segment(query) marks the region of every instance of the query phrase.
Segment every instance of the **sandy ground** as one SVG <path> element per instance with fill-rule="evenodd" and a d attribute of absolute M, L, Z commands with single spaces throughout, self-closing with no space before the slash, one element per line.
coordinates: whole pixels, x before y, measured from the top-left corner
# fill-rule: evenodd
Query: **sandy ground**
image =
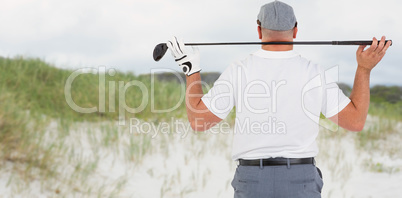
<path fill-rule="evenodd" d="M 349 134 L 339 140 L 333 139 L 321 140 L 321 151 L 317 158 L 317 166 L 321 168 L 324 176 L 324 185 L 322 193 L 323 197 L 399 197 L 402 193 L 402 172 L 374 172 L 369 170 L 365 165 L 368 161 L 374 163 L 382 163 L 386 162 L 386 167 L 402 167 L 402 159 L 391 159 L 387 156 L 383 157 L 377 153 L 371 153 L 356 149 L 353 138 L 353 134 Z"/>
<path fill-rule="evenodd" d="M 66 156 L 60 165 L 58 177 L 50 181 L 34 180 L 27 185 L 22 184 L 11 171 L 12 164 L 6 164 L 0 171 L 0 197 L 57 197 L 61 196 L 72 197 L 142 197 L 146 198 L 173 197 L 233 197 L 233 190 L 230 184 L 233 177 L 236 165 L 231 159 L 231 152 L 232 134 L 199 134 L 189 133 L 184 139 L 180 133 L 166 134 L 160 134 L 149 142 L 152 151 L 141 155 L 136 155 L 134 159 L 130 158 L 126 148 L 130 146 L 130 138 L 141 138 L 140 134 L 130 133 L 126 130 L 118 131 L 118 138 L 112 143 L 105 147 L 105 127 L 94 124 L 81 124 L 70 131 L 69 135 L 64 139 L 66 150 Z M 402 170 L 398 170 L 402 165 L 402 157 L 398 155 L 389 156 L 386 152 L 360 149 L 355 146 L 354 132 L 332 137 L 327 136 L 328 131 L 322 130 L 318 140 L 321 153 L 317 157 L 317 166 L 321 168 L 324 178 L 323 197 L 399 197 L 402 193 Z M 399 145 L 402 135 L 400 131 L 386 142 Z M 84 173 L 75 171 L 77 164 L 86 167 L 91 167 Z M 372 170 L 367 167 L 367 162 L 376 165 L 380 169 Z M 58 129 L 57 124 L 53 123 L 49 129 L 49 133 Z"/>

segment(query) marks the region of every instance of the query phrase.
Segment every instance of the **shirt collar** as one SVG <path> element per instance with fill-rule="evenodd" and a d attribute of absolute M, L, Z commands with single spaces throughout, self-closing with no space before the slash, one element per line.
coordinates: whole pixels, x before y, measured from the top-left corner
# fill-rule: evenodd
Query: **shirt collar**
<path fill-rule="evenodd" d="M 259 50 L 253 53 L 253 55 L 258 56 L 264 58 L 291 58 L 296 56 L 300 56 L 300 54 L 292 50 L 288 51 L 269 51 L 261 49 L 259 49 Z"/>

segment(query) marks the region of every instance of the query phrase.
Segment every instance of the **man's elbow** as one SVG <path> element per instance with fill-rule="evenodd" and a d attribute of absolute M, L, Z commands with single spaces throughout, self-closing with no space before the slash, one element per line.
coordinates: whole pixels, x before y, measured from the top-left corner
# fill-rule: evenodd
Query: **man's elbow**
<path fill-rule="evenodd" d="M 359 132 L 363 130 L 365 125 L 365 121 L 360 121 L 362 122 L 355 122 L 350 126 L 347 128 L 347 130 L 355 132 Z"/>
<path fill-rule="evenodd" d="M 202 132 L 208 130 L 217 124 L 217 121 L 216 123 L 214 122 L 208 122 L 197 120 L 193 120 L 195 121 L 190 121 L 190 125 L 193 130 L 197 132 Z"/>
<path fill-rule="evenodd" d="M 198 121 L 199 122 L 195 121 L 190 121 L 190 125 L 193 131 L 199 132 L 203 132 L 204 131 L 208 129 L 206 128 L 204 123 L 201 123 Z"/>

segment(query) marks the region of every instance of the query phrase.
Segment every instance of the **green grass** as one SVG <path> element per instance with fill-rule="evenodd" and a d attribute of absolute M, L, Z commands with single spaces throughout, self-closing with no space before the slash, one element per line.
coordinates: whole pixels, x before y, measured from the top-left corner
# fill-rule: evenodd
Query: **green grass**
<path fill-rule="evenodd" d="M 20 172 L 23 180 L 35 178 L 33 173 L 38 171 L 42 175 L 52 175 L 53 173 L 51 166 L 54 158 L 53 151 L 55 148 L 51 146 L 49 147 L 42 144 L 44 140 L 44 123 L 39 119 L 32 119 L 28 112 L 21 109 L 18 104 L 19 102 L 15 100 L 15 96 L 2 88 L 0 88 L 0 158 L 2 166 L 6 166 L 6 162 L 10 162 L 14 164 L 13 169 L 16 172 Z"/>
<path fill-rule="evenodd" d="M 402 101 L 394 104 L 386 102 L 374 103 L 370 103 L 369 114 L 372 117 L 366 123 L 364 130 L 360 132 L 356 135 L 356 146 L 363 149 L 374 150 L 384 150 L 384 143 L 391 137 L 400 137 L 400 129 L 398 129 L 398 122 L 402 121 Z M 392 148 L 388 148 L 385 150 L 394 150 L 391 145 L 387 145 Z"/>
<path fill-rule="evenodd" d="M 396 124 L 396 122 L 392 120 L 384 118 L 378 117 L 377 118 L 372 120 L 371 123 L 368 123 L 364 130 L 358 133 L 357 135 L 358 139 L 357 138 L 358 142 L 357 146 L 359 146 L 363 148 L 367 148 L 380 149 L 381 145 L 378 145 L 379 140 L 384 140 L 392 134 L 397 133 Z"/>
<path fill-rule="evenodd" d="M 31 116 L 39 117 L 46 116 L 53 118 L 59 118 L 70 121 L 86 121 L 117 120 L 119 115 L 119 83 L 123 81 L 125 86 L 128 82 L 135 82 L 142 85 L 146 88 L 144 93 L 138 86 L 132 86 L 127 89 L 125 100 L 128 107 L 137 108 L 144 101 L 147 107 L 142 111 L 133 113 L 125 112 L 125 119 L 134 117 L 146 120 L 153 119 L 164 119 L 172 117 L 183 117 L 185 110 L 184 103 L 179 104 L 178 108 L 170 113 L 152 113 L 151 96 L 155 96 L 154 109 L 168 109 L 175 106 L 183 95 L 180 85 L 173 82 L 162 82 L 155 80 L 154 89 L 151 89 L 151 76 L 137 76 L 131 73 L 116 72 L 114 76 L 105 75 L 105 108 L 106 112 L 84 113 L 75 112 L 67 103 L 65 97 L 64 90 L 67 79 L 74 71 L 70 70 L 59 69 L 39 59 L 17 57 L 15 58 L 0 58 L 0 85 L 2 90 L 6 90 L 14 95 L 14 100 L 19 102 L 18 107 L 24 110 L 29 110 Z M 99 107 L 99 75 L 86 73 L 78 76 L 72 83 L 72 99 L 78 106 L 86 108 L 95 107 Z M 109 84 L 114 84 L 116 91 L 109 94 Z M 147 95 L 146 100 L 142 100 L 144 95 Z M 113 99 L 115 104 L 112 103 Z"/>
<path fill-rule="evenodd" d="M 383 118 L 389 119 L 397 121 L 402 121 L 402 101 L 400 101 L 396 103 L 382 102 L 371 102 L 369 110 L 369 114 Z"/>
<path fill-rule="evenodd" d="M 137 86 L 130 87 L 126 90 L 125 101 L 127 106 L 135 108 L 141 104 L 144 94 L 146 105 L 143 111 L 134 113 L 124 112 L 124 119 L 135 118 L 147 121 L 158 122 L 164 120 L 168 120 L 172 117 L 181 119 L 186 116 L 184 103 L 180 103 L 176 109 L 169 113 L 153 113 L 151 108 L 158 109 L 168 109 L 175 106 L 183 95 L 182 91 L 183 87 L 174 82 L 162 82 L 155 80 L 154 88 L 152 89 L 150 76 L 137 76 L 131 73 L 116 72 L 113 76 L 105 75 L 105 112 L 81 113 L 74 111 L 67 103 L 64 93 L 65 83 L 74 70 L 59 69 L 39 59 L 19 57 L 11 58 L 0 58 L 0 164 L 4 166 L 11 163 L 14 171 L 11 180 L 15 181 L 20 178 L 28 183 L 21 184 L 23 189 L 33 180 L 50 180 L 57 179 L 57 173 L 67 155 L 68 162 L 76 167 L 74 174 L 78 174 L 78 178 L 85 182 L 87 177 L 96 167 L 97 161 L 84 162 L 79 156 L 74 158 L 74 149 L 65 143 L 74 127 L 73 123 L 94 123 L 114 121 L 119 120 L 119 84 L 125 85 L 130 82 L 135 82 L 145 87 L 146 94 Z M 72 97 L 75 103 L 82 107 L 99 107 L 99 74 L 81 74 L 72 82 Z M 131 135 L 129 141 L 129 145 L 125 154 L 128 161 L 136 163 L 140 162 L 143 156 L 151 150 L 150 137 Z M 101 135 L 90 141 L 96 151 L 102 148 L 112 150 L 116 150 L 119 140 L 119 132 L 111 126 L 100 127 Z M 48 129 L 50 122 L 57 122 L 57 129 Z M 115 88 L 114 94 L 109 94 L 109 84 L 114 84 Z M 152 106 L 151 95 L 156 98 Z M 88 189 L 92 187 L 83 187 L 80 191 Z M 89 130 L 88 135 L 92 135 Z M 112 109 L 116 111 L 108 111 Z"/>
<path fill-rule="evenodd" d="M 364 164 L 365 168 L 372 172 L 382 173 L 385 172 L 390 174 L 395 173 L 400 171 L 400 169 L 399 167 L 387 166 L 382 163 L 378 162 L 374 162 L 371 160 L 368 159 L 364 161 Z"/>

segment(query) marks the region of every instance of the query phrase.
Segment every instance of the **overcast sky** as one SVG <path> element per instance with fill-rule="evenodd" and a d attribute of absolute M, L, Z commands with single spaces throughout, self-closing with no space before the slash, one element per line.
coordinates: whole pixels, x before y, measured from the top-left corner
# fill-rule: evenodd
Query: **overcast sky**
<path fill-rule="evenodd" d="M 189 42 L 258 41 L 256 19 L 260 6 L 271 1 L 255 0 L 251 1 L 237 0 L 205 0 L 201 1 L 169 0 L 57 0 L 0 0 L 0 56 L 12 57 L 18 55 L 41 58 L 62 68 L 74 68 L 103 66 L 112 67 L 122 71 L 131 71 L 137 74 L 148 73 L 154 68 L 168 68 L 180 71 L 169 52 L 158 64 L 152 60 L 152 52 L 155 45 L 165 41 L 175 35 Z M 402 11 L 402 1 L 394 0 L 302 0 L 282 0 L 294 8 L 298 22 L 299 32 L 297 40 L 367 40 L 384 35 L 393 40 L 394 44 L 389 50 L 382 62 L 372 71 L 372 84 L 402 85 L 402 46 Z M 326 67 L 339 65 L 340 81 L 352 84 L 356 67 L 355 54 L 357 46 L 296 46 L 295 50 L 307 58 Z M 200 47 L 201 57 L 201 66 L 204 71 L 216 71 L 221 72 L 235 60 L 243 58 L 259 48 L 255 46 L 216 46 L 214 47 Z"/>

